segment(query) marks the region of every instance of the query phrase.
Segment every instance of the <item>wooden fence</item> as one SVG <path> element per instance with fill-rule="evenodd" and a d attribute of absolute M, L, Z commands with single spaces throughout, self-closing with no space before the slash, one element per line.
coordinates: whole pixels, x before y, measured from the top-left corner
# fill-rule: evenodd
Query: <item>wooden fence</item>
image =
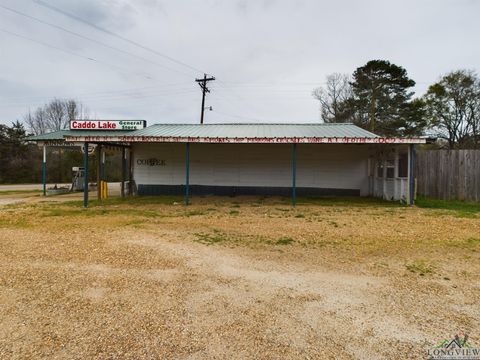
<path fill-rule="evenodd" d="M 472 201 L 480 201 L 480 150 L 425 150 L 417 152 L 416 166 L 417 188 L 417 194 L 435 198 L 448 200 L 453 199 Z"/>

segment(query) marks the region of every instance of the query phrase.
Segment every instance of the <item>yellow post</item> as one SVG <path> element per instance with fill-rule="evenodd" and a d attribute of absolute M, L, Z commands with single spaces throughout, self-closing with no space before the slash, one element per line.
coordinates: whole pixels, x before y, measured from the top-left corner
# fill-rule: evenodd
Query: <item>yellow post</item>
<path fill-rule="evenodd" d="M 105 199 L 105 183 L 102 179 L 100 182 L 100 194 L 101 194 L 100 196 L 102 200 Z"/>

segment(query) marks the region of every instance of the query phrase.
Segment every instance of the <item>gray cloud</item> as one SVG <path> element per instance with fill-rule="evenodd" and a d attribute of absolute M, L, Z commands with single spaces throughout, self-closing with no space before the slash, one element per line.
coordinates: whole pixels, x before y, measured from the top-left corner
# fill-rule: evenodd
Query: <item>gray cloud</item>
<path fill-rule="evenodd" d="M 332 72 L 350 73 L 370 59 L 382 58 L 403 66 L 417 82 L 417 95 L 421 95 L 430 84 L 447 71 L 458 68 L 479 69 L 480 48 L 475 46 L 480 28 L 477 16 L 480 11 L 480 2 L 468 0 L 408 0 L 400 2 L 383 0 L 293 1 L 267 0 L 207 1 L 101 0 L 67 1 L 63 0 L 43 0 L 52 5 L 201 70 L 217 76 L 206 103 L 215 110 L 207 113 L 207 121 L 216 122 L 261 121 L 292 121 L 307 122 L 319 120 L 318 105 L 310 95 L 312 88 L 322 83 L 326 75 Z M 158 55 L 66 17 L 30 1 L 3 0 L 2 4 L 120 50 L 115 50 L 31 20 L 0 8 L 0 28 L 58 47 L 64 52 L 0 32 L 0 122 L 8 123 L 53 97 L 73 97 L 83 102 L 95 116 L 106 118 L 144 118 L 150 122 L 197 122 L 200 109 L 200 91 L 194 79 L 202 74 Z"/>

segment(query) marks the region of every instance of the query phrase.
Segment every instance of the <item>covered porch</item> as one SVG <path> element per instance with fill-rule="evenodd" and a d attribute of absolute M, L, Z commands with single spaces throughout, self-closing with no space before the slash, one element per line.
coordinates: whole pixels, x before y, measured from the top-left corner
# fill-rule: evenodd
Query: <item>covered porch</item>
<path fill-rule="evenodd" d="M 89 175 L 88 150 L 90 145 L 96 145 L 98 159 L 102 158 L 102 147 L 114 146 L 122 150 L 122 197 L 127 193 L 125 186 L 129 186 L 128 193 L 142 195 L 183 194 L 187 205 L 192 194 L 211 194 L 226 195 L 255 194 L 291 196 L 293 206 L 298 196 L 346 195 L 371 196 L 413 204 L 415 197 L 415 145 L 425 143 L 425 138 L 383 138 L 351 124 L 158 124 L 134 131 L 72 130 L 46 135 L 50 138 L 57 136 L 59 140 L 81 146 L 84 151 L 84 206 L 88 207 L 88 189 Z M 45 140 L 45 135 L 30 139 L 41 143 Z M 98 174 L 103 174 L 100 168 Z"/>

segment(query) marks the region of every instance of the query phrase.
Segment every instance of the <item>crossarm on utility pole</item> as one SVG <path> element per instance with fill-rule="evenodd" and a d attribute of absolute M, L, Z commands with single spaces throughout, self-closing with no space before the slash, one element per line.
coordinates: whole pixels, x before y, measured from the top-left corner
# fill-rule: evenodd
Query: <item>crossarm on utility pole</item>
<path fill-rule="evenodd" d="M 195 79 L 195 80 L 199 85 L 202 90 L 202 95 L 201 112 L 201 116 L 200 123 L 203 124 L 204 120 L 205 101 L 205 97 L 206 93 L 210 92 L 210 91 L 207 86 L 207 82 L 215 80 L 215 77 L 207 77 L 207 73 L 206 75 L 205 73 L 203 79 Z"/>

